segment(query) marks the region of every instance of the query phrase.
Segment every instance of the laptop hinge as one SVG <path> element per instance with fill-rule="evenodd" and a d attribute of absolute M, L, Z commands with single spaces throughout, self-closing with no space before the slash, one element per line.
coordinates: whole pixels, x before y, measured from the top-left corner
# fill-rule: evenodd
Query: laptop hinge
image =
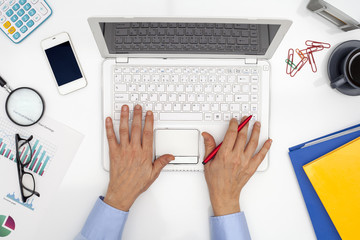
<path fill-rule="evenodd" d="M 129 61 L 128 57 L 117 57 L 116 59 L 116 63 L 128 63 Z"/>
<path fill-rule="evenodd" d="M 259 61 L 255 58 L 246 58 L 245 60 L 245 64 L 257 64 L 258 62 Z"/>

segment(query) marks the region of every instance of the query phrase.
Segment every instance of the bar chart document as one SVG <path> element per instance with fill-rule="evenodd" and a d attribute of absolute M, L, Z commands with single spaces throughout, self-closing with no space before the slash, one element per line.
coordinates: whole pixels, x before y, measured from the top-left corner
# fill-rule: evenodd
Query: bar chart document
<path fill-rule="evenodd" d="M 0 210 L 0 216 L 10 216 L 16 222 L 16 226 L 11 229 L 3 225 L 3 232 L 11 235 L 11 239 L 24 239 L 37 233 L 37 221 L 51 202 L 52 197 L 57 190 L 63 178 L 83 139 L 83 135 L 72 129 L 50 118 L 45 116 L 36 124 L 26 128 L 17 126 L 7 118 L 4 108 L 0 108 Z M 40 197 L 33 196 L 26 201 L 28 202 L 22 202 L 21 198 L 17 168 L 16 157 L 15 134 L 19 134 L 24 139 L 34 136 L 30 143 L 31 149 L 28 147 L 22 149 L 19 153 L 19 161 L 26 164 L 23 171 L 32 173 L 35 179 L 36 187 L 36 191 L 40 193 Z M 0 93 L 0 102 L 5 102 L 6 93 Z"/>

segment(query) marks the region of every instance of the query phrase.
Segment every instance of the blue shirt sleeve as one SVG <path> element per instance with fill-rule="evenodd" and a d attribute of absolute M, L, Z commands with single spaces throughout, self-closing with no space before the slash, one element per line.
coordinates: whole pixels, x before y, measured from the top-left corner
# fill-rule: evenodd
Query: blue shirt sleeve
<path fill-rule="evenodd" d="M 104 197 L 99 197 L 95 204 L 95 205 L 87 219 L 85 224 L 81 232 L 74 240 L 98 240 L 102 239 L 111 240 L 117 240 L 121 239 L 122 234 L 124 227 L 126 221 L 128 216 L 128 212 L 125 212 L 112 207 L 107 204 L 103 201 Z"/>
<path fill-rule="evenodd" d="M 74 240 L 99 240 L 97 239 L 117 240 L 121 239 L 124 226 L 128 216 L 128 212 L 125 212 L 112 207 L 103 202 L 103 197 L 100 197 L 96 202 L 94 207 L 89 215 L 85 224 L 80 234 Z M 213 217 L 210 218 L 210 225 L 212 240 L 249 240 L 251 239 L 245 216 L 243 212 L 223 216 Z"/>
<path fill-rule="evenodd" d="M 222 216 L 214 217 L 210 217 L 210 223 L 211 239 L 214 240 L 249 240 L 251 239 L 246 220 L 244 212 L 236 213 Z"/>

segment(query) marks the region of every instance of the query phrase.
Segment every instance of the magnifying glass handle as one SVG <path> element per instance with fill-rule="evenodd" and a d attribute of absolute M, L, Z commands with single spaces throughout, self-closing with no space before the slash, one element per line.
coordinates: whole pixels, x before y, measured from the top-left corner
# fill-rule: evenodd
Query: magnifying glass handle
<path fill-rule="evenodd" d="M 3 87 L 7 84 L 5 80 L 0 76 L 0 86 Z"/>
<path fill-rule="evenodd" d="M 0 86 L 4 88 L 5 88 L 6 91 L 10 93 L 12 90 L 11 91 L 10 87 L 8 87 L 6 82 L 0 75 Z"/>

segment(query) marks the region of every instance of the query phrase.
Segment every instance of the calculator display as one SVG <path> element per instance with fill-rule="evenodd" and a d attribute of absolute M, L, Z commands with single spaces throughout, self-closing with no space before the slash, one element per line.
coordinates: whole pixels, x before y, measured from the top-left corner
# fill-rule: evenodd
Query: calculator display
<path fill-rule="evenodd" d="M 58 86 L 61 86 L 73 81 L 79 79 L 83 77 L 75 56 L 69 41 L 67 41 L 58 45 L 45 50 L 48 59 L 53 72 L 57 82 Z"/>

